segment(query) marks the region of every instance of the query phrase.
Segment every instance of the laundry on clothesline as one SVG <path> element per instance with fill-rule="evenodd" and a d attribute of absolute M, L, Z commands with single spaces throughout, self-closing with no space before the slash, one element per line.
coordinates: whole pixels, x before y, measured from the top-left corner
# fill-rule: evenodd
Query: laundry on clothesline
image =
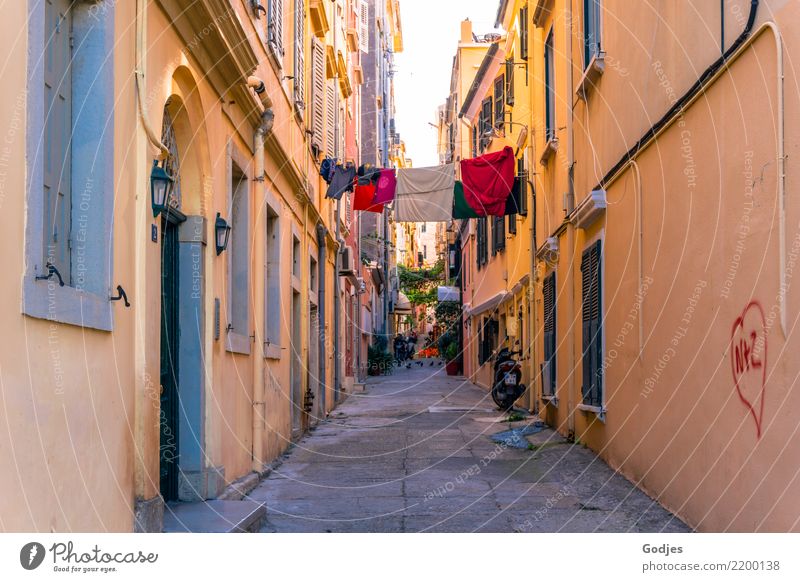
<path fill-rule="evenodd" d="M 460 181 L 456 181 L 454 188 L 454 196 L 453 213 L 452 218 L 457 219 L 463 219 L 478 218 L 479 216 L 468 204 L 464 196 L 464 192 L 463 183 Z"/>
<path fill-rule="evenodd" d="M 397 183 L 395 172 L 393 169 L 381 169 L 376 184 L 375 203 L 384 204 L 392 202 L 395 198 Z"/>
<path fill-rule="evenodd" d="M 394 205 L 394 216 L 396 222 L 425 222 L 448 221 L 452 218 L 454 189 L 454 168 L 452 164 L 431 167 L 398 169 L 397 174 L 397 184 Z"/>
<path fill-rule="evenodd" d="M 338 163 L 333 166 L 332 177 L 325 197 L 339 201 L 345 192 L 353 192 L 356 175 L 356 169 L 354 164 L 348 162 L 343 164 Z"/>
<path fill-rule="evenodd" d="M 461 174 L 463 185 L 465 202 L 480 216 L 503 216 L 506 212 L 506 201 L 513 188 L 515 175 L 515 158 L 513 149 L 507 146 L 502 151 L 488 154 L 472 159 L 461 160 Z"/>
<path fill-rule="evenodd" d="M 384 209 L 384 205 L 375 203 L 375 199 L 376 185 L 368 182 L 367 184 L 363 184 L 357 183 L 355 187 L 355 191 L 353 199 L 353 211 L 365 211 L 369 212 L 382 213 Z"/>

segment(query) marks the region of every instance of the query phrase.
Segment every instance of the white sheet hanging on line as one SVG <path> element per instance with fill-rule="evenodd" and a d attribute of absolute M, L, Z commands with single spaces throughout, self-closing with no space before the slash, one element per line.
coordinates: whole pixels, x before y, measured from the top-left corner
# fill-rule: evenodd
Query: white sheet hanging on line
<path fill-rule="evenodd" d="M 397 186 L 394 207 L 394 218 L 396 222 L 424 222 L 449 221 L 452 217 L 452 211 L 454 191 L 454 164 L 447 164 L 433 167 L 400 169 L 397 172 Z"/>

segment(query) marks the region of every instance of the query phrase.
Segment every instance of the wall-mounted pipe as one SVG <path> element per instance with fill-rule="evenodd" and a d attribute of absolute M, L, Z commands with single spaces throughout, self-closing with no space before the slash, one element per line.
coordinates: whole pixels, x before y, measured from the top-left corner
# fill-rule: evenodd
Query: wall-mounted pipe
<path fill-rule="evenodd" d="M 321 403 L 320 401 L 321 412 L 324 418 L 327 412 L 326 405 L 327 384 L 326 371 L 326 359 L 327 355 L 325 342 L 326 334 L 325 322 L 326 310 L 326 262 L 327 240 L 328 230 L 321 221 L 316 226 L 318 249 L 318 282 L 318 305 L 318 314 L 319 324 L 318 328 L 319 356 L 319 376 Z M 334 271 L 334 276 L 337 276 Z"/>
<path fill-rule="evenodd" d="M 264 82 L 259 77 L 253 76 L 249 76 L 246 83 L 248 87 L 252 88 L 258 97 L 265 111 L 266 110 L 271 109 L 273 104 L 272 100 L 268 94 Z"/>
<path fill-rule="evenodd" d="M 253 470 L 260 473 L 264 470 L 263 438 L 265 419 L 265 393 L 264 378 L 265 366 L 263 354 L 266 330 L 262 329 L 260 335 L 257 330 L 264 325 L 264 302 L 257 303 L 254 301 L 255 338 L 261 340 L 253 349 L 253 404 L 252 419 L 253 441 Z M 273 119 L 271 108 L 262 113 L 261 122 L 254 132 L 254 180 L 256 187 L 256 207 L 263 209 L 266 196 L 264 142 L 267 134 L 271 131 Z M 265 265 L 266 241 L 261 245 L 253 245 L 254 265 Z M 266 219 L 266 213 L 262 212 L 257 214 Z M 262 283 L 257 284 L 256 289 L 264 284 L 262 278 Z"/>
<path fill-rule="evenodd" d="M 144 35 L 146 15 L 146 0 L 136 0 L 136 26 L 135 49 L 135 73 L 137 96 L 138 109 L 141 122 L 150 143 L 159 150 L 159 159 L 166 159 L 169 155 L 169 150 L 161 141 L 160 137 L 156 133 L 153 128 L 146 110 L 145 87 L 143 62 L 144 60 Z"/>
<path fill-rule="evenodd" d="M 643 207 L 642 180 L 639 165 L 635 160 L 630 160 L 630 166 L 635 170 L 636 186 L 637 220 L 638 224 L 638 280 L 639 284 L 638 289 L 638 337 L 639 345 L 638 356 L 641 360 L 643 349 L 643 305 L 644 301 L 643 286 L 644 282 L 643 251 Z"/>

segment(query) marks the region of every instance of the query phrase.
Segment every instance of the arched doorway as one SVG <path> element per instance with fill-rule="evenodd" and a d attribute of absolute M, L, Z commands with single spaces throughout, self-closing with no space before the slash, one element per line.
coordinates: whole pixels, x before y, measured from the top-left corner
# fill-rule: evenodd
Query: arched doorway
<path fill-rule="evenodd" d="M 168 148 L 169 156 L 160 164 L 174 180 L 173 190 L 166 208 L 161 217 L 161 318 L 160 377 L 161 381 L 160 442 L 160 493 L 166 501 L 179 500 L 180 440 L 180 410 L 179 337 L 180 313 L 179 274 L 180 270 L 179 255 L 179 226 L 187 219 L 181 211 L 181 187 L 180 158 L 171 114 L 167 103 L 163 111 L 162 141 Z"/>
<path fill-rule="evenodd" d="M 210 165 L 206 155 L 208 150 L 203 122 L 203 109 L 188 73 L 179 69 L 174 76 L 173 94 L 166 101 L 163 115 L 162 138 L 170 153 L 162 165 L 176 180 L 171 200 L 161 218 L 161 376 L 163 389 L 161 397 L 160 461 L 160 489 L 165 500 L 198 501 L 217 497 L 225 485 L 224 468 L 210 465 L 206 435 L 205 363 L 206 345 L 206 254 L 208 222 L 204 214 L 204 185 Z"/>

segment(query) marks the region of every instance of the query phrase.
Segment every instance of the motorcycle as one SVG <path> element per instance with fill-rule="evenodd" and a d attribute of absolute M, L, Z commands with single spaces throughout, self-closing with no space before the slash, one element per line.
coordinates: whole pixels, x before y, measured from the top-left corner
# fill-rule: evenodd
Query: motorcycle
<path fill-rule="evenodd" d="M 496 355 L 494 366 L 494 381 L 491 393 L 495 404 L 503 411 L 510 411 L 515 403 L 527 389 L 521 382 L 522 375 L 521 364 L 515 357 L 521 355 L 522 351 L 514 351 L 504 346 Z"/>

